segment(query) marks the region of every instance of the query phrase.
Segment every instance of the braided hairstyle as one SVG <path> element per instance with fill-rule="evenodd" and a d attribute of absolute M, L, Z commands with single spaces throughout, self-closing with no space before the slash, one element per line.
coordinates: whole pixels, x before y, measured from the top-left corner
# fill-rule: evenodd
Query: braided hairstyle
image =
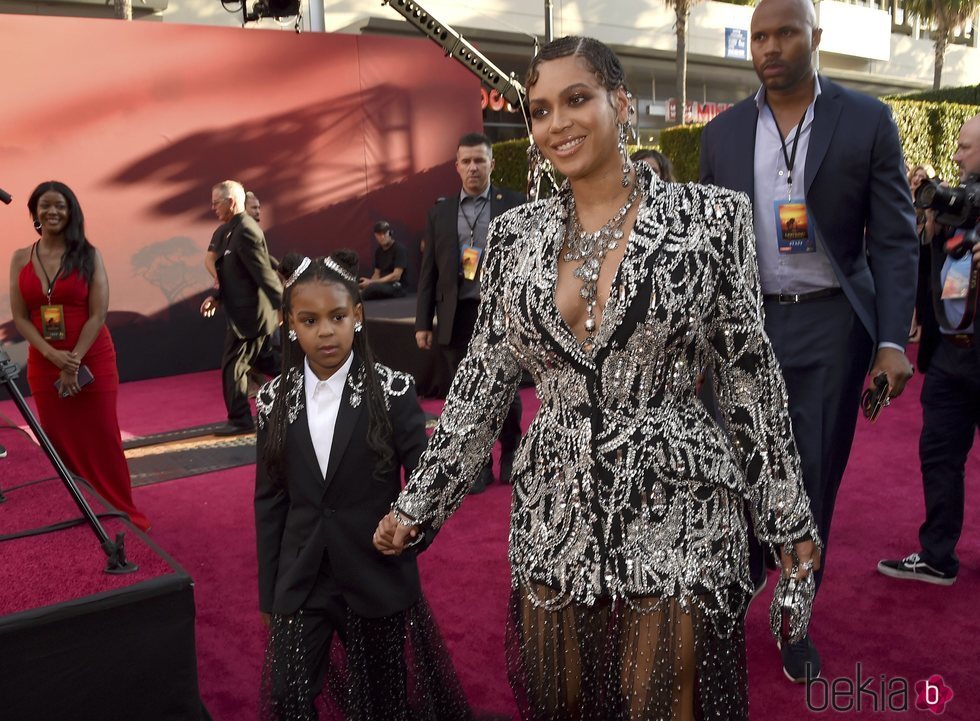
<path fill-rule="evenodd" d="M 284 454 L 288 426 L 288 397 L 293 389 L 293 369 L 299 369 L 301 384 L 304 354 L 298 342 L 289 340 L 292 292 L 299 284 L 315 282 L 338 284 L 346 289 L 355 308 L 362 303 L 357 277 L 359 262 L 358 256 L 351 250 L 340 250 L 328 256 L 354 280 L 348 279 L 327 265 L 323 257 L 316 257 L 284 291 L 282 301 L 283 324 L 281 331 L 284 342 L 282 372 L 268 421 L 269 427 L 263 450 L 267 469 L 276 481 L 282 483 L 288 461 Z M 378 480 L 384 480 L 395 464 L 392 442 L 392 429 L 384 394 L 375 366 L 376 361 L 367 338 L 367 330 L 362 319 L 362 329 L 354 334 L 353 348 L 361 362 L 360 370 L 369 417 L 367 443 L 379 458 L 373 470 L 373 476 Z M 288 253 L 280 262 L 279 273 L 288 280 L 305 258 L 297 253 Z"/>
<path fill-rule="evenodd" d="M 541 64 L 548 61 L 570 56 L 581 57 L 594 73 L 597 80 L 610 94 L 621 88 L 628 92 L 625 72 L 618 56 L 606 45 L 600 41 L 589 37 L 566 36 L 555 39 L 543 46 L 532 60 L 528 68 L 525 79 L 525 87 L 529 88 L 537 83 Z"/>

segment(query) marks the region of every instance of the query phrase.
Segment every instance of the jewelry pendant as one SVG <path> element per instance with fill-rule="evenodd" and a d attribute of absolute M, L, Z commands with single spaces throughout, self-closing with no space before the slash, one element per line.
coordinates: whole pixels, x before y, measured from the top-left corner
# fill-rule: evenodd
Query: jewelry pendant
<path fill-rule="evenodd" d="M 596 325 L 594 318 L 588 318 L 585 322 L 585 327 L 586 331 L 590 333 L 594 332 Z"/>

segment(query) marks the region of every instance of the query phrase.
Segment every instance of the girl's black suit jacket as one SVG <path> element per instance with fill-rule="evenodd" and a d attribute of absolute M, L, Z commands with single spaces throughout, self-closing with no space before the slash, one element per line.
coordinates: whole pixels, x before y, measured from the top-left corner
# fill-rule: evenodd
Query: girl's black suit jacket
<path fill-rule="evenodd" d="M 320 570 L 324 553 L 329 559 L 329 568 L 352 611 L 367 618 L 386 617 L 410 607 L 421 595 L 414 548 L 397 557 L 383 555 L 372 546 L 373 532 L 402 488 L 402 468 L 411 473 L 426 445 L 425 419 L 418 403 L 412 377 L 377 363 L 376 367 L 389 410 L 395 466 L 381 481 L 373 476 L 377 457 L 368 445 L 368 403 L 360 360 L 355 354 L 339 409 L 326 475 L 322 477 L 307 423 L 302 369 L 291 369 L 288 384 L 281 375 L 265 385 L 258 394 L 258 456 L 254 505 L 256 524 L 260 610 L 267 613 L 293 614 L 303 605 Z M 286 392 L 289 411 L 285 455 L 287 461 L 283 479 L 274 479 L 265 467 L 263 449 L 269 430 L 272 406 L 279 392 Z"/>

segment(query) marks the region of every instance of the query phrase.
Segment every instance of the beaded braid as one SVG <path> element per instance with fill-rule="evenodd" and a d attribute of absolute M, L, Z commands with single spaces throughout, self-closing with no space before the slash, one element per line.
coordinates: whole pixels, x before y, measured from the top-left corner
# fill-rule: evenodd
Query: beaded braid
<path fill-rule="evenodd" d="M 298 283 L 312 280 L 316 263 L 311 263 L 295 280 L 291 277 L 300 266 L 305 257 L 297 253 L 289 253 L 281 260 L 278 271 L 284 277 L 294 281 L 284 287 L 282 299 L 282 325 L 280 330 L 282 341 L 282 367 L 268 423 L 268 430 L 263 450 L 267 470 L 276 484 L 282 486 L 287 473 L 287 459 L 285 455 L 286 436 L 288 429 L 288 401 L 294 376 L 292 369 L 301 369 L 305 355 L 296 341 L 289 341 L 291 301 L 293 287 Z M 299 377 L 302 383 L 302 372 Z"/>

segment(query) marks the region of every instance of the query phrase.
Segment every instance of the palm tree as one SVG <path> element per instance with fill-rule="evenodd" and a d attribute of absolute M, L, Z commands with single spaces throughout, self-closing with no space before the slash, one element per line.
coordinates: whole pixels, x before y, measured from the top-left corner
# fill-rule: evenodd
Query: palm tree
<path fill-rule="evenodd" d="M 675 26 L 676 36 L 676 75 L 677 123 L 682 126 L 685 122 L 687 61 L 687 50 L 686 46 L 687 34 L 687 23 L 692 6 L 701 0 L 665 0 L 674 9 L 676 18 Z"/>
<path fill-rule="evenodd" d="M 945 52 L 953 36 L 953 32 L 975 15 L 980 4 L 980 0 L 904 0 L 904 8 L 907 15 L 917 17 L 925 23 L 933 23 L 935 27 L 934 35 L 935 39 L 934 72 L 933 90 L 940 88 Z"/>

